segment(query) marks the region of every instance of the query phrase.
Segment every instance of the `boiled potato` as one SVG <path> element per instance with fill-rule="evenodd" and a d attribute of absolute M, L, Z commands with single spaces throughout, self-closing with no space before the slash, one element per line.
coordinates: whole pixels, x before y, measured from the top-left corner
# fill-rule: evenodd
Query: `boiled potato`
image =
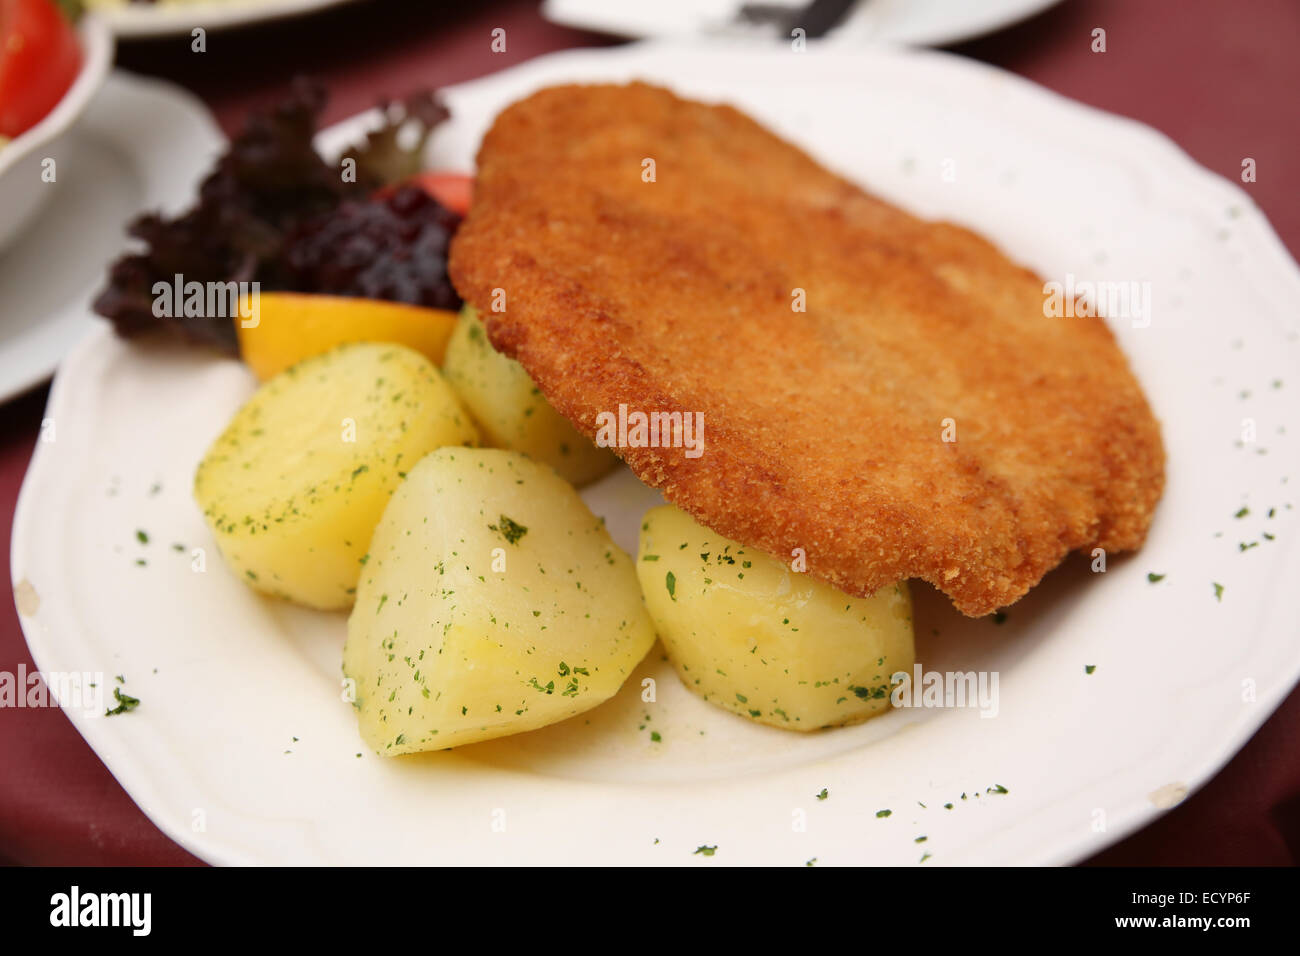
<path fill-rule="evenodd" d="M 478 423 L 489 445 L 522 452 L 553 467 L 562 477 L 579 486 L 606 474 L 618 461 L 610 450 L 597 447 L 549 404 L 521 364 L 497 352 L 490 343 L 483 325 L 473 307 L 466 306 L 448 344 L 443 371 Z"/>
<path fill-rule="evenodd" d="M 266 383 L 238 413 L 210 448 L 195 476 L 194 494 L 227 562 L 255 589 L 319 609 L 350 607 L 372 532 L 403 473 L 436 447 L 476 443 L 476 428 L 435 366 L 419 353 L 394 344 L 351 344 L 302 362 Z"/>
<path fill-rule="evenodd" d="M 651 617 L 673 663 L 686 686 L 712 703 L 764 724 L 803 731 L 860 721 L 889 708 L 892 673 L 911 670 L 914 661 L 911 603 L 905 582 L 887 587 L 866 599 L 851 597 L 806 574 L 795 572 L 773 557 L 711 532 L 675 506 L 661 506 L 648 512 L 642 523 L 637 570 Z"/>
<path fill-rule="evenodd" d="M 379 754 L 392 755 L 455 746 L 534 729 L 584 712 L 613 696 L 655 640 L 631 560 L 614 543 L 571 486 L 549 468 L 515 452 L 449 448 L 436 451 L 420 462 L 393 496 L 374 535 L 349 624 L 343 666 L 353 685 L 362 739 Z"/>

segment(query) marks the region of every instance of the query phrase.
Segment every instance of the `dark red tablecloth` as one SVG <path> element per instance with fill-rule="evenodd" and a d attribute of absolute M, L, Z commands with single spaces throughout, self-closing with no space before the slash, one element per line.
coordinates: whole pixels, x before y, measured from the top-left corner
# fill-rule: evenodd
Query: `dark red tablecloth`
<path fill-rule="evenodd" d="M 1294 255 L 1300 247 L 1300 125 L 1300 60 L 1294 49 L 1300 33 L 1300 5 L 1293 0 L 1068 0 L 1027 23 L 957 48 L 957 52 L 1004 67 L 1078 100 L 1144 121 L 1169 135 L 1199 162 L 1235 181 L 1243 156 L 1256 158 L 1259 181 L 1246 187 Z M 169 78 L 193 90 L 210 105 L 225 130 L 235 130 L 248 107 L 273 99 L 293 73 L 308 71 L 326 80 L 333 93 L 325 120 L 334 121 L 374 104 L 382 96 L 481 76 L 551 50 L 614 41 L 546 24 L 529 1 L 485 4 L 470 12 L 421 0 L 370 0 L 313 17 L 208 37 L 207 53 L 191 53 L 187 37 L 129 45 L 119 51 L 120 66 Z M 32 864 L 173 864 L 197 862 L 145 819 L 58 709 L 0 710 L 0 861 Z M 1104 864 L 1295 864 L 1300 857 L 1300 696 L 1296 691 L 1217 778 L 1151 826 L 1093 859 Z M 14 503 L 33 448 L 45 400 L 44 389 L 4 406 L 0 430 L 0 527 L 7 541 Z M 33 666 L 11 603 L 0 609 L 0 671 Z M 1091 31 L 1098 26 L 1107 30 L 1107 53 L 1091 53 Z M 491 31 L 498 26 L 507 30 L 507 52 L 490 52 Z M 8 548 L 0 558 L 8 579 Z"/>

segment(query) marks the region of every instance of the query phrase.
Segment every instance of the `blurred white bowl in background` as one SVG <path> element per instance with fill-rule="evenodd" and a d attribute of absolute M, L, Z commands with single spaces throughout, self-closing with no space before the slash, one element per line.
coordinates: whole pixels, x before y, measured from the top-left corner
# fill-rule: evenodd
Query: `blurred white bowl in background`
<path fill-rule="evenodd" d="M 101 86 L 112 62 L 114 45 L 113 34 L 106 21 L 95 15 L 85 15 L 77 26 L 83 55 L 81 68 L 74 82 L 53 109 L 35 125 L 0 148 L 0 251 L 15 240 L 57 187 L 64 160 L 62 149 L 70 130 Z M 47 158 L 55 161 L 56 180 L 46 183 L 42 178 L 42 165 Z"/>

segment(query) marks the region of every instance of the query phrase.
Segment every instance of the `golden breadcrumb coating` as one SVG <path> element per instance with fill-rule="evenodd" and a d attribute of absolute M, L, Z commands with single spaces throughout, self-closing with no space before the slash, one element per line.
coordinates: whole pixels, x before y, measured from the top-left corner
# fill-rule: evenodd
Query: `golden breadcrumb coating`
<path fill-rule="evenodd" d="M 1045 318 L 1043 281 L 966 228 L 916 218 L 845 181 L 735 109 L 683 100 L 661 88 L 636 85 L 555 86 L 501 112 L 481 145 L 473 206 L 452 244 L 449 272 L 459 293 L 483 315 L 493 344 L 522 363 L 554 407 L 594 438 L 598 413 L 629 409 L 704 414 L 704 452 L 692 459 L 679 447 L 616 448 L 638 476 L 714 531 L 789 560 L 804 553 L 808 572 L 862 597 L 899 579 L 922 578 L 946 593 L 963 613 L 980 616 L 1018 600 L 1072 549 L 1130 550 L 1141 545 L 1163 486 L 1164 453 L 1158 423 L 1105 322 L 1093 317 Z"/>

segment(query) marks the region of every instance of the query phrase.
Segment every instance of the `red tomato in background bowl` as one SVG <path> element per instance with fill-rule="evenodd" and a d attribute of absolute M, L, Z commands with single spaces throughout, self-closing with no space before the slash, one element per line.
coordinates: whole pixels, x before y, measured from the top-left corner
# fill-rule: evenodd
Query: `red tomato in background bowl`
<path fill-rule="evenodd" d="M 0 137 L 16 137 L 35 125 L 54 108 L 75 80 L 81 66 L 82 52 L 73 26 L 51 0 L 0 0 Z"/>

